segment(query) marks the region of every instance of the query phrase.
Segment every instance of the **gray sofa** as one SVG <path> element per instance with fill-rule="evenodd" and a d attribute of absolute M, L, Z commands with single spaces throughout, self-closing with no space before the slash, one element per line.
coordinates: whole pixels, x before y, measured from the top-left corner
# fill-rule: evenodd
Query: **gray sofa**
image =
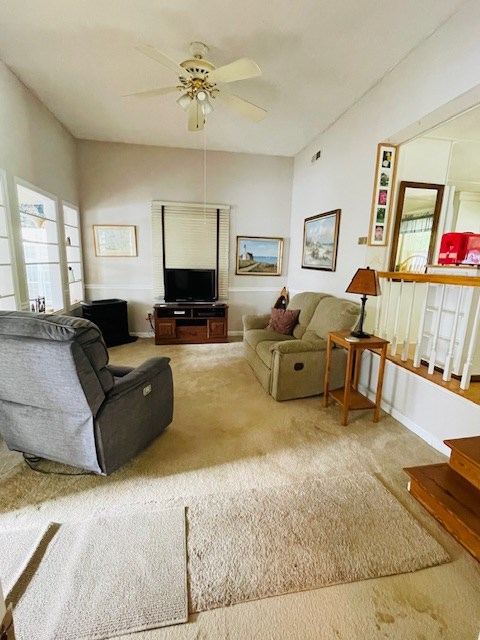
<path fill-rule="evenodd" d="M 286 308 L 300 310 L 298 322 L 293 330 L 293 335 L 287 335 L 266 329 L 270 318 L 269 314 L 256 316 L 250 315 L 243 316 L 244 332 L 243 336 L 244 354 L 247 361 L 265 390 L 276 400 L 280 401 L 317 395 L 323 393 L 326 361 L 326 339 L 329 331 L 351 330 L 356 324 L 360 314 L 360 305 L 351 301 L 337 298 L 328 294 L 313 292 L 305 292 L 295 295 Z M 343 386 L 345 373 L 346 355 L 344 349 L 336 348 L 332 350 L 330 388 L 335 389 Z"/>
<path fill-rule="evenodd" d="M 107 475 L 138 453 L 160 434 L 173 419 L 173 385 L 169 358 L 159 357 L 151 358 L 135 369 L 108 365 L 108 353 L 99 328 L 88 319 L 24 312 L 0 311 L 0 356 L 3 372 L 0 378 L 0 434 L 10 449 Z"/>

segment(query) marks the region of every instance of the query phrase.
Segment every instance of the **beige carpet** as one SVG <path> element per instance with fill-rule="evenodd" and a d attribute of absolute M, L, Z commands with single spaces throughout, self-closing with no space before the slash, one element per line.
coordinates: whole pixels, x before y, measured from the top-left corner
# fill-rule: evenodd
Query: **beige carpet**
<path fill-rule="evenodd" d="M 392 495 L 372 475 L 362 473 L 352 476 L 316 479 L 267 490 L 254 490 L 244 493 L 216 494 L 203 498 L 187 508 L 188 534 L 187 538 L 190 598 L 190 610 L 196 612 L 250 600 L 348 582 L 413 571 L 447 562 L 449 557 L 438 543 L 426 533 Z"/>
<path fill-rule="evenodd" d="M 188 617 L 187 604 L 185 528 L 185 516 L 183 507 L 150 513 L 126 515 L 114 518 L 98 518 L 71 525 L 62 525 L 54 537 L 19 603 L 14 608 L 15 627 L 18 640 L 101 640 L 119 635 L 186 622 Z"/>
<path fill-rule="evenodd" d="M 309 640 L 402 640 L 409 639 L 476 640 L 480 626 L 480 565 L 407 493 L 404 467 L 445 461 L 444 457 L 384 412 L 379 423 L 372 423 L 370 411 L 352 412 L 347 428 L 340 425 L 340 409 L 333 404 L 325 410 L 319 397 L 277 403 L 264 392 L 243 358 L 241 344 L 155 346 L 152 339 L 141 339 L 136 342 L 109 349 L 112 364 L 138 365 L 150 356 L 164 355 L 171 357 L 175 389 L 174 423 L 143 453 L 109 477 L 42 475 L 29 470 L 19 454 L 6 451 L 0 442 L 0 530 L 36 528 L 49 522 L 76 523 L 94 517 L 120 514 L 136 509 L 143 512 L 146 505 L 184 504 L 186 496 L 207 497 L 214 493 L 260 491 L 301 482 L 307 477 L 329 478 L 365 473 L 374 474 L 421 525 L 447 550 L 453 561 L 417 572 L 343 584 L 252 601 L 191 615 L 188 623 L 133 634 L 129 640 Z"/>
<path fill-rule="evenodd" d="M 17 530 L 8 530 L 0 532 L 0 580 L 3 592 L 6 599 L 12 591 L 22 576 L 25 578 L 25 574 L 30 572 L 28 570 L 30 563 L 35 557 L 43 540 L 47 537 L 48 532 L 54 528 L 47 524 L 43 526 Z"/>

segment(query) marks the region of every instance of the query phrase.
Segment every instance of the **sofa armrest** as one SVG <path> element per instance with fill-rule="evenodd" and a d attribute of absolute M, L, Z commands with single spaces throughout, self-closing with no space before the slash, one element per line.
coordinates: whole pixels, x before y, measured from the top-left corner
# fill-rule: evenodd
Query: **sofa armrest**
<path fill-rule="evenodd" d="M 129 373 L 135 368 L 121 365 L 110 365 L 110 364 L 106 367 L 115 378 L 122 378 Z"/>
<path fill-rule="evenodd" d="M 246 315 L 242 316 L 243 327 L 245 331 L 252 329 L 265 329 L 269 323 L 270 319 L 270 314 L 265 314 L 261 315 Z"/>
<path fill-rule="evenodd" d="M 288 341 L 277 342 L 271 345 L 270 351 L 277 351 L 283 354 L 287 354 L 305 352 L 317 352 L 326 350 L 326 341 L 318 341 L 314 343 L 301 340 L 286 340 Z"/>
<path fill-rule="evenodd" d="M 134 389 L 147 383 L 154 377 L 169 366 L 170 358 L 166 357 L 152 357 L 137 367 L 132 370 L 117 381 L 112 389 L 107 395 L 108 400 L 112 400 L 120 397 Z"/>

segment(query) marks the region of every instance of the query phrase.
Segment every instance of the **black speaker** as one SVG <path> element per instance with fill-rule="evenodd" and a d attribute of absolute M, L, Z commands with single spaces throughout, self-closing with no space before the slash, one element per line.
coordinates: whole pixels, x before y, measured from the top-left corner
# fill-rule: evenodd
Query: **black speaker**
<path fill-rule="evenodd" d="M 98 326 L 101 331 L 107 347 L 110 347 L 135 341 L 137 337 L 129 336 L 127 306 L 127 301 L 119 299 L 106 299 L 87 302 L 82 302 L 83 317 L 91 321 Z"/>

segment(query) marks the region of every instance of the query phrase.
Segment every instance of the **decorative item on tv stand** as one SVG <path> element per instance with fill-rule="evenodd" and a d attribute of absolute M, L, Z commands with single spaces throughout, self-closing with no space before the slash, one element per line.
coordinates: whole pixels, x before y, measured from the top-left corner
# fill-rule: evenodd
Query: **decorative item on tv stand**
<path fill-rule="evenodd" d="M 375 270 L 367 268 L 359 268 L 355 274 L 345 292 L 352 293 L 361 294 L 361 312 L 359 322 L 357 328 L 351 332 L 351 338 L 345 338 L 353 341 L 359 339 L 371 337 L 371 335 L 363 331 L 363 326 L 365 314 L 365 307 L 367 295 L 374 296 L 380 295 L 380 288 L 377 274 Z"/>

